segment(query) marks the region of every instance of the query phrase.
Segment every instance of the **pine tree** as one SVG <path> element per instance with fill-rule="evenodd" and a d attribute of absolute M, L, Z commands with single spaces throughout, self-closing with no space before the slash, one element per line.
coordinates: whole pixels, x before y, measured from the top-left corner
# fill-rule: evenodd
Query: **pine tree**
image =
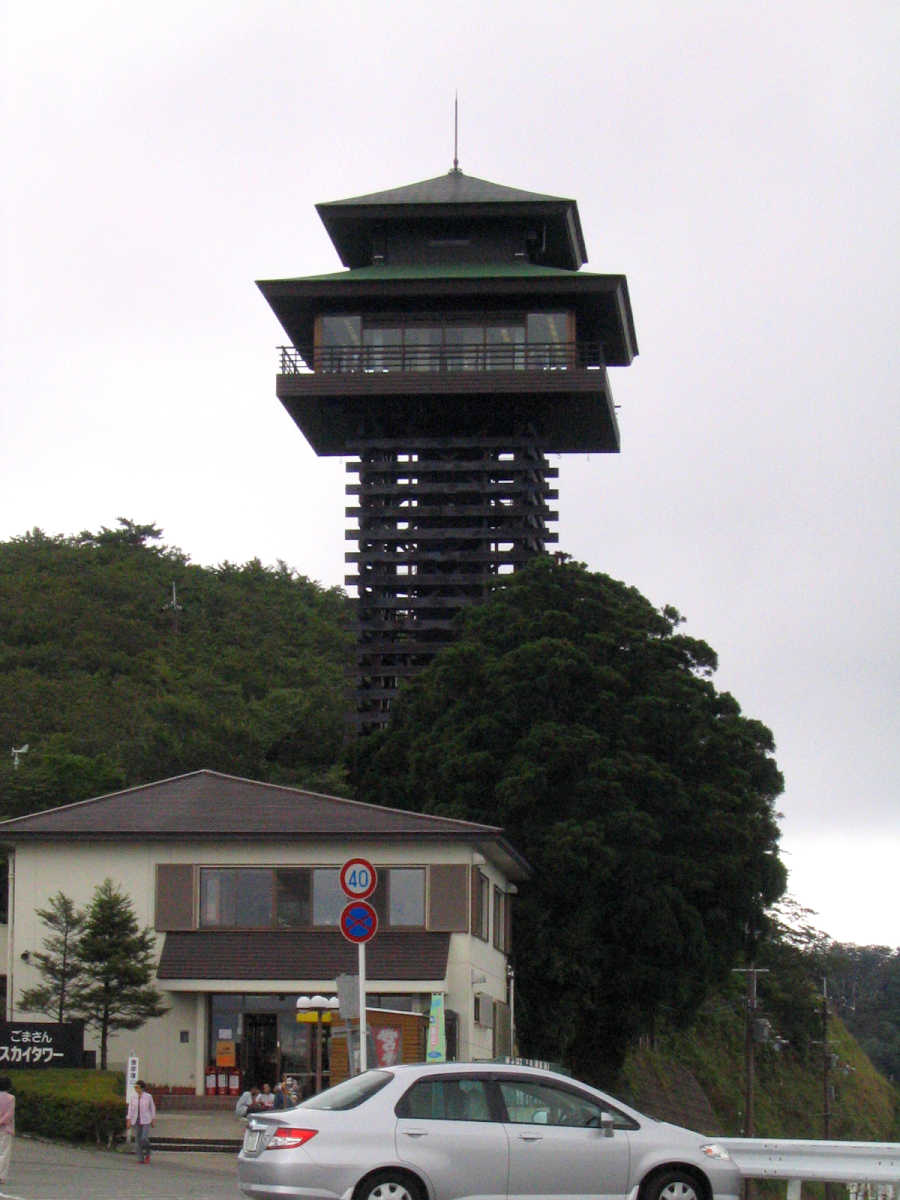
<path fill-rule="evenodd" d="M 86 914 L 83 932 L 79 942 L 79 958 L 85 972 L 72 991 L 71 1012 L 98 1031 L 101 1051 L 100 1070 L 106 1070 L 108 1037 L 120 1029 L 135 1030 L 151 1018 L 163 1015 L 167 1010 L 161 995 L 151 984 L 154 971 L 154 935 L 149 928 L 140 930 L 129 898 L 108 878 L 97 887 Z"/>
<path fill-rule="evenodd" d="M 70 898 L 59 891 L 50 900 L 47 908 L 36 910 L 38 916 L 51 931 L 43 941 L 45 950 L 34 955 L 35 963 L 45 983 L 23 990 L 20 997 L 20 1006 L 29 1011 L 43 1013 L 62 1023 L 66 1018 L 72 990 L 82 972 L 82 967 L 78 957 L 78 940 L 86 915 L 78 910 Z"/>

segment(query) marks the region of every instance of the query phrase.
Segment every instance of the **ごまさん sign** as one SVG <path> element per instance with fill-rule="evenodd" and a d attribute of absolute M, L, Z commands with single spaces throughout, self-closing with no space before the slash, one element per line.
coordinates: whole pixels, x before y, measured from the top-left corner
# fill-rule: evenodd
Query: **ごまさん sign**
<path fill-rule="evenodd" d="M 0 1022 L 0 1067 L 83 1067 L 83 1022 L 55 1023 L 33 1022 Z"/>

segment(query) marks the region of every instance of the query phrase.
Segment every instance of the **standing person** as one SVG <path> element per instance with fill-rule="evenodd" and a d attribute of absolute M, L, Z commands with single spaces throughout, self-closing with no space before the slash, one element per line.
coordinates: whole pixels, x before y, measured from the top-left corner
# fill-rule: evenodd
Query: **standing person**
<path fill-rule="evenodd" d="M 137 1159 L 140 1164 L 150 1164 L 150 1131 L 156 1115 L 155 1103 L 143 1080 L 138 1080 L 135 1085 L 135 1089 L 128 1106 L 126 1127 L 134 1127 Z"/>
<path fill-rule="evenodd" d="M 8 1175 L 15 1127 L 15 1098 L 11 1092 L 11 1085 L 9 1077 L 3 1076 L 0 1080 L 0 1184 L 6 1183 Z"/>

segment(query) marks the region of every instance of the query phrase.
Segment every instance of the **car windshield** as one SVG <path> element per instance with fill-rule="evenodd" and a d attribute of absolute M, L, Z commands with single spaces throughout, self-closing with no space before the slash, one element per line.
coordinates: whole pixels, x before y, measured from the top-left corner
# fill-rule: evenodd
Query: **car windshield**
<path fill-rule="evenodd" d="M 382 1089 L 393 1077 L 391 1072 L 375 1070 L 346 1080 L 302 1102 L 298 1107 L 305 1109 L 334 1110 L 347 1110 L 359 1105 Z"/>

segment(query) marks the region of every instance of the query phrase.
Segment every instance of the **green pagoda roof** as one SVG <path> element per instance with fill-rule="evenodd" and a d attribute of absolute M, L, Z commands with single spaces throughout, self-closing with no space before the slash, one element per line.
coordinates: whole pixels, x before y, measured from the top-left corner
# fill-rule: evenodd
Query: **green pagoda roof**
<path fill-rule="evenodd" d="M 452 170 L 446 174 L 416 183 L 382 191 L 315 205 L 319 213 L 333 209 L 357 206 L 460 204 L 531 204 L 535 203 L 574 204 L 574 200 L 514 188 L 469 176 L 458 170 Z"/>
<path fill-rule="evenodd" d="M 379 264 L 320 275 L 297 277 L 296 282 L 325 282 L 340 281 L 349 282 L 407 280 L 517 278 L 526 279 L 556 277 L 570 278 L 576 275 L 579 279 L 591 277 L 589 273 L 578 273 L 569 269 L 549 267 L 525 262 L 489 264 L 476 263 L 412 264 Z"/>
<path fill-rule="evenodd" d="M 562 268 L 577 269 L 588 260 L 576 202 L 571 199 L 509 187 L 466 175 L 457 168 L 442 176 L 379 192 L 318 204 L 316 208 L 344 265 L 353 269 L 371 264 L 371 236 L 377 227 L 387 225 L 412 227 L 424 222 L 438 221 L 457 226 L 479 222 L 533 223 L 540 230 L 547 263 Z"/>

